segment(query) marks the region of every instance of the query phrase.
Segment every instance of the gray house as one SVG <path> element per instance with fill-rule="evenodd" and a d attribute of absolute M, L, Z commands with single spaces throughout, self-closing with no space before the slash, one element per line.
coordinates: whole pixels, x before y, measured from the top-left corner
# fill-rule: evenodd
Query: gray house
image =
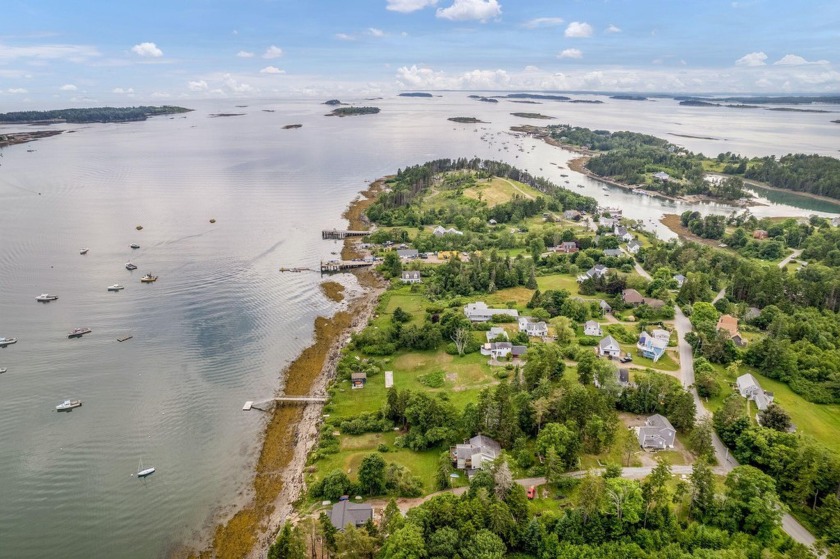
<path fill-rule="evenodd" d="M 414 259 L 418 258 L 419 254 L 418 249 L 398 249 L 397 252 L 398 256 L 402 259 Z"/>
<path fill-rule="evenodd" d="M 620 257 L 622 256 L 622 252 L 621 250 L 616 248 L 617 249 L 604 249 L 603 252 L 605 256 L 610 257 Z"/>
<path fill-rule="evenodd" d="M 670 449 L 674 447 L 674 443 L 676 431 L 667 418 L 656 413 L 648 418 L 644 426 L 639 427 L 638 432 L 638 441 L 642 448 L 648 449 L 661 450 Z"/>
<path fill-rule="evenodd" d="M 598 353 L 600 356 L 617 357 L 621 354 L 621 348 L 619 344 L 612 336 L 608 335 L 599 342 L 598 349 Z"/>
<path fill-rule="evenodd" d="M 736 382 L 736 386 L 741 396 L 747 399 L 753 400 L 760 411 L 764 411 L 773 401 L 774 397 L 773 393 L 763 390 L 758 382 L 753 375 L 747 373 L 737 378 Z"/>
<path fill-rule="evenodd" d="M 373 518 L 373 510 L 370 505 L 362 503 L 355 503 L 345 500 L 334 505 L 329 514 L 330 520 L 333 526 L 339 530 L 344 530 L 345 526 L 352 525 L 355 527 L 360 527 Z"/>
<path fill-rule="evenodd" d="M 409 284 L 422 283 L 420 271 L 403 271 L 401 274 L 401 282 Z"/>
<path fill-rule="evenodd" d="M 467 304 L 464 308 L 464 314 L 473 322 L 485 322 L 491 320 L 494 315 L 507 315 L 517 319 L 518 315 L 518 311 L 514 309 L 498 309 L 490 308 L 483 302 L 479 301 L 474 303 Z"/>
<path fill-rule="evenodd" d="M 450 455 L 454 466 L 458 469 L 466 470 L 469 475 L 486 465 L 489 466 L 491 462 L 500 456 L 501 452 L 501 448 L 498 442 L 484 435 L 478 435 L 463 443 L 450 448 Z"/>

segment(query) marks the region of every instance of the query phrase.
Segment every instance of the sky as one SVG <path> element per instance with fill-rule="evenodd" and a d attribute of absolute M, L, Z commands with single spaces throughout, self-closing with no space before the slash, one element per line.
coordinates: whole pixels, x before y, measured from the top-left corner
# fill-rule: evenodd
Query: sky
<path fill-rule="evenodd" d="M 5 0 L 0 11 L 0 107 L 60 108 L 68 105 L 164 103 L 183 99 L 364 96 L 416 90 L 586 91 L 665 93 L 840 93 L 840 1 L 832 0 L 150 0 L 139 3 L 114 0 Z"/>

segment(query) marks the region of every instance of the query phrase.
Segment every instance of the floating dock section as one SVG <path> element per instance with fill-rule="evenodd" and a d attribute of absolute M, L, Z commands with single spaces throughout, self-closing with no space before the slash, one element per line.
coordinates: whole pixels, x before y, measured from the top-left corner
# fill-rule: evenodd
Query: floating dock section
<path fill-rule="evenodd" d="M 346 261 L 332 260 L 334 261 L 321 262 L 321 273 L 336 273 L 358 268 L 367 267 L 373 265 L 373 261 L 364 261 L 360 260 Z"/>

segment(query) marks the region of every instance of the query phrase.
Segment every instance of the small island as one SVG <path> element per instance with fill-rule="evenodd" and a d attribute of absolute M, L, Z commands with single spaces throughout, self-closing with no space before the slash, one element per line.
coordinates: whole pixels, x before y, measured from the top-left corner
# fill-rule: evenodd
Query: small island
<path fill-rule="evenodd" d="M 485 122 L 473 117 L 451 117 L 447 120 L 458 123 L 468 124 L 487 123 Z"/>
<path fill-rule="evenodd" d="M 430 98 L 434 96 L 430 93 L 424 92 L 403 92 L 405 93 L 401 93 L 397 96 L 404 97 L 409 97 Z"/>
<path fill-rule="evenodd" d="M 340 117 L 361 115 L 376 114 L 380 112 L 379 107 L 363 106 L 361 107 L 340 107 L 335 109 L 330 113 L 324 116 L 336 116 Z"/>
<path fill-rule="evenodd" d="M 840 124 L 840 120 L 834 120 L 830 122 L 835 123 Z"/>
<path fill-rule="evenodd" d="M 472 95 L 468 97 L 478 100 L 482 102 L 497 103 L 498 103 L 498 99 L 480 96 Z"/>
<path fill-rule="evenodd" d="M 327 101 L 326 101 L 322 104 L 333 106 L 343 105 L 344 103 L 337 99 L 332 99 Z"/>
<path fill-rule="evenodd" d="M 568 101 L 571 99 L 569 97 L 557 95 L 536 94 L 522 93 L 508 94 L 505 98 L 512 99 L 526 99 L 545 100 L 564 101 Z"/>
<path fill-rule="evenodd" d="M 603 104 L 604 102 L 600 100 L 578 99 L 573 99 L 569 101 L 570 103 L 587 104 Z"/>
<path fill-rule="evenodd" d="M 300 128 L 304 125 L 300 124 L 290 124 L 283 126 L 284 131 L 285 130 L 290 129 L 295 129 Z"/>
<path fill-rule="evenodd" d="M 139 106 L 118 108 L 112 107 L 84 108 L 74 108 L 57 110 L 9 112 L 0 114 L 0 124 L 42 124 L 65 123 L 100 123 L 143 121 L 150 117 L 191 112 L 191 109 L 175 106 Z"/>
<path fill-rule="evenodd" d="M 646 96 L 632 95 L 614 95 L 609 98 L 617 100 L 640 101 L 645 101 L 649 100 Z"/>
<path fill-rule="evenodd" d="M 63 130 L 50 130 L 46 131 L 39 131 L 16 133 L 0 134 L 0 148 L 29 142 L 63 133 Z"/>
<path fill-rule="evenodd" d="M 519 112 L 515 112 L 510 115 L 521 118 L 538 119 L 554 119 L 554 117 L 549 116 L 538 113 Z"/>
<path fill-rule="evenodd" d="M 216 113 L 208 115 L 211 118 L 231 117 L 240 116 L 244 116 L 245 113 Z"/>

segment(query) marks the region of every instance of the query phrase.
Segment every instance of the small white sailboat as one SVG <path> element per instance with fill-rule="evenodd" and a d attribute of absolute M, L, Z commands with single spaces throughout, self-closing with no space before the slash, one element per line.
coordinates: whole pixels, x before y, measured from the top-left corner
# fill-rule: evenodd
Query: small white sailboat
<path fill-rule="evenodd" d="M 142 458 L 139 463 L 138 470 L 136 474 L 137 477 L 142 479 L 154 473 L 156 468 L 152 467 L 145 468 L 143 467 Z"/>
<path fill-rule="evenodd" d="M 107 291 L 109 291 L 116 292 L 124 289 L 124 286 L 123 286 L 119 284 L 114 284 L 110 286 L 108 286 Z"/>

